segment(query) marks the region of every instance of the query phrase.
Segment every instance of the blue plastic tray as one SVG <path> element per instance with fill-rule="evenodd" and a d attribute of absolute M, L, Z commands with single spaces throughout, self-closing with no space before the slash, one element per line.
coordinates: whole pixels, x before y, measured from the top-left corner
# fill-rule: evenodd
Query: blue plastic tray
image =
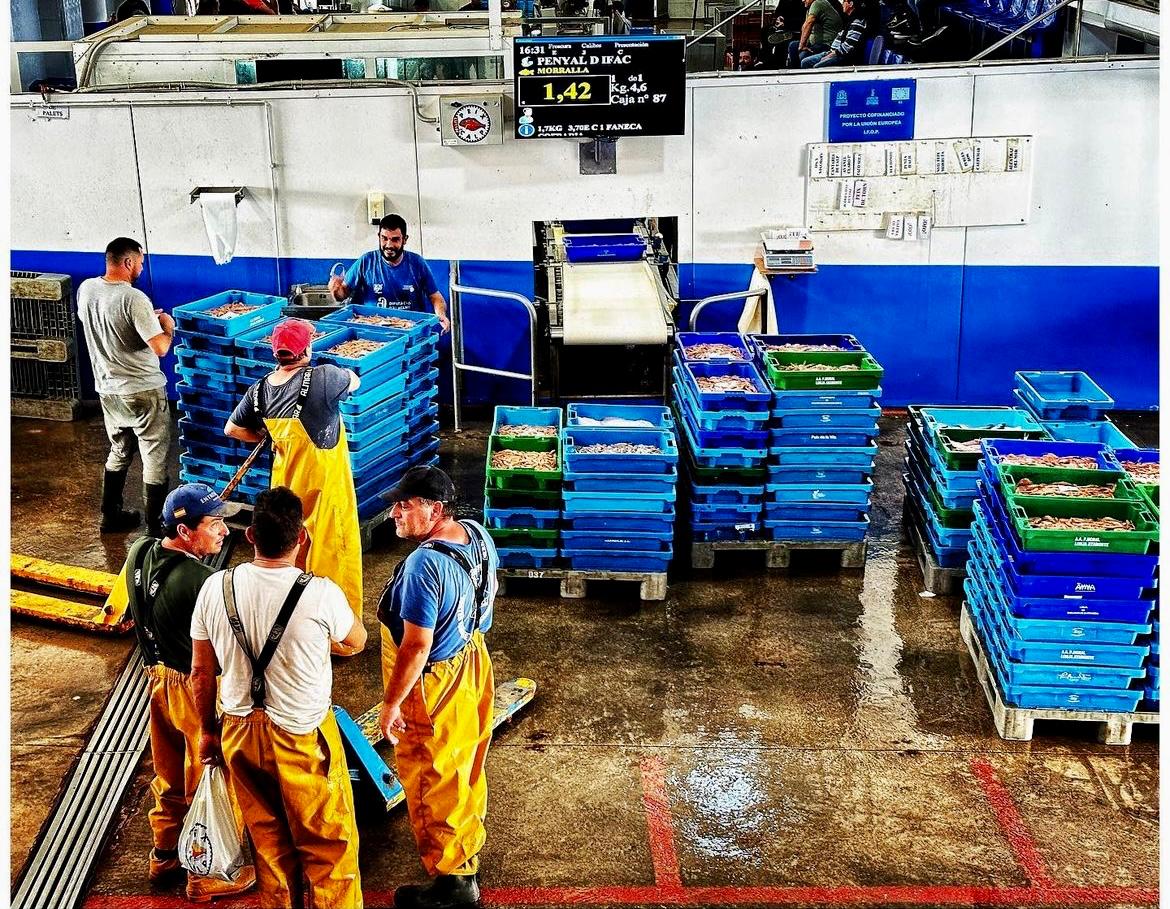
<path fill-rule="evenodd" d="M 1019 394 L 1025 405 L 1042 420 L 1097 420 L 1107 411 L 1114 407 L 1115 401 L 1083 371 L 1016 371 L 1015 377 Z"/>
<path fill-rule="evenodd" d="M 678 422 L 682 437 L 697 465 L 703 467 L 734 467 L 753 468 L 762 465 L 767 456 L 767 449 L 739 449 L 727 447 L 700 447 L 684 410 Z"/>
<path fill-rule="evenodd" d="M 212 446 L 226 452 L 235 453 L 246 449 L 250 451 L 250 447 L 224 434 L 222 423 L 218 429 L 211 429 L 205 426 L 191 422 L 187 417 L 181 417 L 178 422 L 180 437 L 184 442 L 206 446 Z"/>
<path fill-rule="evenodd" d="M 551 529 L 557 528 L 561 515 L 559 507 L 555 509 L 521 508 L 500 508 L 492 507 L 490 499 L 485 496 L 484 507 L 485 526 L 506 529 L 512 528 Z"/>
<path fill-rule="evenodd" d="M 767 484 L 766 489 L 770 501 L 792 503 L 823 503 L 868 505 L 873 489 L 872 480 L 857 484 Z"/>
<path fill-rule="evenodd" d="M 626 571 L 635 572 L 663 572 L 667 570 L 672 557 L 672 552 L 661 553 L 655 552 L 628 552 L 601 550 L 572 550 L 561 547 L 561 555 L 574 570 Z"/>
<path fill-rule="evenodd" d="M 207 334 L 194 330 L 185 329 L 177 325 L 175 335 L 179 346 L 198 353 L 218 357 L 233 357 L 235 353 L 235 347 L 234 338 Z"/>
<path fill-rule="evenodd" d="M 407 399 L 403 393 L 388 398 L 356 413 L 341 411 L 341 419 L 349 432 L 359 431 L 377 423 L 392 415 L 402 414 L 404 422 L 409 415 Z"/>
<path fill-rule="evenodd" d="M 769 448 L 769 467 L 853 467 L 871 471 L 877 454 L 877 445 L 869 445 L 860 447 L 808 447 L 804 446 L 784 447 L 777 446 Z"/>
<path fill-rule="evenodd" d="M 397 361 L 401 363 L 404 359 L 407 342 L 405 334 L 394 336 L 384 332 L 370 331 L 361 326 L 346 326 L 327 336 L 330 345 L 314 349 L 315 356 L 318 361 L 330 363 L 349 369 L 361 376 L 371 372 L 376 368 Z M 329 349 L 350 340 L 366 340 L 381 343 L 383 347 L 359 357 L 348 357 L 329 353 Z"/>
<path fill-rule="evenodd" d="M 930 549 L 938 566 L 946 568 L 963 568 L 968 560 L 967 544 L 951 547 L 943 546 L 939 540 L 932 535 L 934 528 L 926 519 L 920 499 L 915 490 L 914 494 L 906 496 L 904 500 L 904 509 L 908 509 L 914 524 L 918 529 L 924 542 Z"/>
<path fill-rule="evenodd" d="M 692 397 L 703 411 L 713 412 L 723 409 L 758 412 L 770 410 L 772 398 L 770 388 L 752 362 L 704 363 L 691 361 L 682 364 L 682 378 Z M 699 389 L 696 379 L 700 377 L 713 377 L 726 375 L 742 377 L 750 380 L 758 391 L 752 392 L 704 392 Z"/>
<path fill-rule="evenodd" d="M 1044 422 L 1042 425 L 1055 440 L 1078 442 L 1098 442 L 1116 449 L 1127 449 L 1135 447 L 1133 442 L 1117 427 L 1110 420 L 1095 422 Z"/>
<path fill-rule="evenodd" d="M 566 467 L 563 474 L 564 489 L 578 492 L 592 491 L 603 492 L 618 492 L 622 491 L 654 493 L 669 493 L 674 491 L 678 480 L 677 468 L 666 474 L 633 473 L 629 474 L 605 473 L 587 473 L 572 471 Z"/>
<path fill-rule="evenodd" d="M 563 242 L 566 258 L 570 263 L 605 261 L 636 261 L 643 258 L 647 250 L 646 241 L 636 234 L 582 234 L 565 236 Z"/>
<path fill-rule="evenodd" d="M 668 553 L 672 551 L 673 532 L 633 531 L 608 531 L 561 530 L 562 552 L 577 551 L 632 551 L 642 553 L 655 552 Z"/>
<path fill-rule="evenodd" d="M 506 427 L 521 425 L 546 426 L 556 427 L 558 436 L 548 437 L 555 440 L 559 435 L 563 425 L 563 414 L 560 408 L 509 406 L 500 405 L 495 407 L 492 434 L 504 437 L 510 437 Z"/>
<path fill-rule="evenodd" d="M 869 504 L 861 505 L 845 503 L 812 503 L 768 502 L 765 506 L 765 515 L 769 520 L 831 521 L 858 522 L 869 513 Z"/>
<path fill-rule="evenodd" d="M 742 503 L 738 504 L 720 503 L 707 503 L 691 502 L 688 507 L 690 515 L 695 520 L 711 524 L 722 523 L 740 523 L 756 521 L 763 513 L 764 507 L 763 503 Z"/>
<path fill-rule="evenodd" d="M 863 540 L 868 530 L 869 520 L 867 515 L 863 521 L 803 521 L 768 519 L 764 521 L 765 531 L 768 538 L 777 541 L 812 541 L 853 542 Z"/>
<path fill-rule="evenodd" d="M 700 523 L 692 523 L 689 528 L 691 539 L 696 542 L 745 541 L 759 539 L 762 525 L 755 523 L 731 526 L 722 524 L 716 525 L 708 525 Z"/>
<path fill-rule="evenodd" d="M 773 410 L 788 411 L 805 409 L 819 411 L 838 409 L 854 410 L 861 409 L 870 409 L 877 405 L 883 390 L 879 388 L 874 390 L 827 392 L 821 390 L 807 391 L 773 391 Z"/>
<path fill-rule="evenodd" d="M 358 305 L 350 304 L 324 316 L 321 321 L 353 325 L 390 335 L 400 334 L 406 337 L 408 346 L 413 347 L 420 344 L 435 344 L 441 330 L 441 326 L 437 317 L 432 313 L 422 313 L 413 311 L 393 309 L 374 305 Z M 415 322 L 413 330 L 351 322 L 355 315 L 390 316 Z"/>
<path fill-rule="evenodd" d="M 349 452 L 351 467 L 355 475 L 368 471 L 371 466 L 393 455 L 405 456 L 408 450 L 408 445 L 404 428 L 400 428 L 380 438 L 372 440 L 362 448 L 358 449 L 351 448 Z"/>
<path fill-rule="evenodd" d="M 179 344 L 173 349 L 178 362 L 177 370 L 184 374 L 195 371 L 230 376 L 235 374 L 235 366 L 233 354 L 219 354 L 201 350 L 192 349 L 184 344 Z"/>
<path fill-rule="evenodd" d="M 254 361 L 267 362 L 271 367 L 275 360 L 271 345 L 271 337 L 277 323 L 273 322 L 245 332 L 235 337 L 235 350 L 238 357 Z M 327 323 L 322 327 L 320 323 L 310 320 L 306 320 L 320 336 L 313 339 L 314 350 L 323 349 L 331 333 L 338 330 L 338 326 Z"/>
<path fill-rule="evenodd" d="M 1124 462 L 1153 463 L 1160 463 L 1160 454 L 1159 449 L 1120 448 L 1111 451 L 1111 455 L 1115 458 L 1119 466 Z M 1119 469 L 1124 470 L 1124 466 Z"/>
<path fill-rule="evenodd" d="M 405 412 L 400 410 L 386 416 L 362 429 L 351 431 L 347 428 L 347 439 L 348 447 L 351 453 L 370 449 L 375 446 L 382 445 L 387 438 L 391 436 L 404 440 L 408 434 L 408 430 Z"/>
<path fill-rule="evenodd" d="M 921 421 L 921 427 L 927 437 L 933 439 L 939 429 L 948 428 L 981 429 L 1000 428 L 1039 430 L 1042 426 L 1026 409 L 1013 407 L 944 407 L 926 406 L 914 408 L 913 412 Z"/>
<path fill-rule="evenodd" d="M 674 429 L 675 423 L 668 407 L 655 406 L 575 403 L 568 403 L 566 426 L 586 426 L 590 428 L 624 428 L 593 424 L 586 421 L 601 421 L 612 419 L 648 422 L 650 426 L 623 427 L 665 430 Z"/>
<path fill-rule="evenodd" d="M 745 336 L 747 344 L 751 347 L 755 360 L 762 361 L 764 353 L 778 345 L 791 344 L 818 345 L 830 345 L 835 349 L 847 351 L 865 351 L 864 347 L 853 335 L 845 334 L 765 334 L 753 333 Z"/>
<path fill-rule="evenodd" d="M 671 370 L 676 404 L 680 409 L 686 410 L 694 426 L 702 430 L 746 430 L 766 433 L 767 427 L 770 418 L 768 410 L 749 411 L 723 408 L 712 411 L 702 410 L 693 389 L 682 377 L 680 370 L 677 367 Z"/>
<path fill-rule="evenodd" d="M 563 435 L 563 453 L 565 469 L 580 473 L 592 474 L 609 472 L 620 473 L 677 474 L 678 449 L 674 434 L 669 431 L 655 430 L 618 429 L 576 426 L 566 428 Z M 655 446 L 661 450 L 658 454 L 632 454 L 583 453 L 578 449 L 595 444 L 612 444 L 624 443 Z"/>
<path fill-rule="evenodd" d="M 977 490 L 955 492 L 938 480 L 931 467 L 929 461 L 912 441 L 905 442 L 907 454 L 905 461 L 909 472 L 922 492 L 932 488 L 945 508 L 953 510 L 969 510 L 977 494 Z"/>
<path fill-rule="evenodd" d="M 508 568 L 547 568 L 556 566 L 559 557 L 557 548 L 545 549 L 510 547 L 496 547 L 500 566 Z"/>
<path fill-rule="evenodd" d="M 214 391 L 233 397 L 237 396 L 237 377 L 230 373 L 224 373 L 177 364 L 176 372 L 182 382 L 193 388 Z"/>
<path fill-rule="evenodd" d="M 681 332 L 676 335 L 676 348 L 682 361 L 719 363 L 749 361 L 753 360 L 753 353 L 749 348 L 740 334 L 732 332 Z M 722 344 L 736 349 L 740 355 L 735 357 L 694 358 L 687 355 L 686 349 L 700 344 Z"/>
<path fill-rule="evenodd" d="M 756 424 L 757 430 L 749 430 L 737 428 L 719 429 L 703 429 L 696 425 L 694 411 L 684 400 L 679 402 L 682 420 L 686 422 L 688 430 L 700 449 L 732 449 L 755 452 L 760 459 L 766 456 L 768 441 L 768 432 L 763 422 Z"/>
<path fill-rule="evenodd" d="M 1101 442 L 1073 442 L 1038 440 L 984 440 L 980 443 L 984 453 L 984 459 L 997 469 L 1002 456 L 1018 454 L 1022 455 L 1041 456 L 1051 453 L 1063 457 L 1076 457 L 1095 458 L 1102 469 L 1116 471 L 1121 469 L 1117 459 Z"/>
<path fill-rule="evenodd" d="M 591 513 L 641 513 L 654 514 L 673 513 L 676 494 L 673 490 L 668 494 L 619 492 L 609 493 L 591 491 L 587 492 L 576 492 L 569 490 L 562 490 L 563 510 L 566 515 L 584 512 Z"/>
<path fill-rule="evenodd" d="M 760 505 L 764 502 L 765 486 L 729 486 L 696 484 L 689 479 L 685 486 L 685 495 L 690 501 L 701 504 Z"/>
<path fill-rule="evenodd" d="M 918 450 L 924 454 L 930 469 L 930 480 L 944 502 L 949 507 L 948 501 L 958 502 L 973 496 L 976 491 L 979 474 L 977 469 L 968 471 L 950 469 L 946 467 L 933 445 L 923 444 L 922 440 L 912 435 Z M 965 507 L 960 504 L 954 507 Z"/>
<path fill-rule="evenodd" d="M 772 464 L 767 464 L 768 482 L 779 484 L 858 484 L 867 482 L 872 474 L 872 468 L 863 468 L 824 466 L 803 466 L 789 467 Z"/>
<path fill-rule="evenodd" d="M 647 531 L 673 531 L 675 520 L 675 512 L 671 510 L 660 514 L 636 513 L 615 514 L 611 512 L 596 512 L 566 513 L 562 515 L 563 527 L 569 530 L 594 531 L 628 531 L 632 532 Z"/>
<path fill-rule="evenodd" d="M 806 429 L 839 430 L 860 429 L 876 431 L 877 421 L 881 414 L 881 408 L 876 406 L 865 409 L 852 409 L 824 410 L 803 409 L 789 410 L 773 409 L 770 426 L 784 429 Z"/>
<path fill-rule="evenodd" d="M 439 380 L 439 369 L 433 368 L 427 372 L 408 378 L 407 387 L 407 394 L 412 398 L 419 395 L 428 393 L 431 389 L 436 387 Z"/>
<path fill-rule="evenodd" d="M 877 437 L 879 432 L 877 422 L 865 430 L 855 431 L 771 429 L 769 433 L 769 451 L 775 448 L 808 447 L 862 447 L 871 444 Z"/>
<path fill-rule="evenodd" d="M 405 394 L 407 376 L 401 373 L 384 381 L 362 382 L 357 391 L 342 399 L 338 406 L 343 415 L 359 416 L 363 413 L 376 407 L 388 400 Z"/>
<path fill-rule="evenodd" d="M 171 313 L 176 322 L 176 326 L 188 332 L 227 338 L 233 338 L 262 325 L 275 322 L 281 318 L 283 309 L 288 302 L 286 298 L 234 290 L 229 290 L 209 297 L 174 307 Z M 210 310 L 229 303 L 240 303 L 258 308 L 249 312 L 221 318 L 206 314 Z"/>

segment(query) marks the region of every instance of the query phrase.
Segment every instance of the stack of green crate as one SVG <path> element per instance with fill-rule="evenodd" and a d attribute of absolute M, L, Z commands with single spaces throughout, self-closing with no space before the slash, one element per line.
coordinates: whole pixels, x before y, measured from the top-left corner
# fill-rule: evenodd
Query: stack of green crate
<path fill-rule="evenodd" d="M 496 544 L 501 567 L 547 568 L 555 565 L 558 554 L 562 505 L 563 460 L 561 444 L 563 417 L 560 408 L 496 406 L 492 433 L 488 442 L 484 509 L 485 525 Z M 533 467 L 493 467 L 493 459 L 502 451 L 530 453 L 552 453 L 555 457 L 555 467 L 548 469 Z"/>

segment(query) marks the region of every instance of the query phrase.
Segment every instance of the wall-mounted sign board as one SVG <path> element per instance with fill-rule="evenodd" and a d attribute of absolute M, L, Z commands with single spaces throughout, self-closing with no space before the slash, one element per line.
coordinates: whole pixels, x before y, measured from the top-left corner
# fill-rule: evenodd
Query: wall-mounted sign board
<path fill-rule="evenodd" d="M 839 144 L 821 143 L 809 144 L 806 177 L 806 223 L 814 230 L 885 230 L 889 213 L 921 213 L 929 216 L 933 227 L 1009 225 L 1026 223 L 1030 217 L 1033 167 L 1033 138 L 1026 136 L 1005 136 Z"/>
<path fill-rule="evenodd" d="M 514 42 L 515 102 L 515 138 L 584 138 L 677 135 L 685 133 L 685 37 L 684 36 L 592 36 L 580 38 L 517 38 Z"/>
<path fill-rule="evenodd" d="M 916 94 L 916 81 L 911 79 L 830 82 L 828 86 L 827 113 L 827 138 L 830 143 L 909 140 L 914 138 Z"/>

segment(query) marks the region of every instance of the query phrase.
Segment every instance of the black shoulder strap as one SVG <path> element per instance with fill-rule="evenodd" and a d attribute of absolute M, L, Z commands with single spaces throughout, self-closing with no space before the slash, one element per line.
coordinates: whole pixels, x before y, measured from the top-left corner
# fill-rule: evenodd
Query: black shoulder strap
<path fill-rule="evenodd" d="M 313 575 L 307 572 L 301 573 L 292 586 L 270 631 L 259 657 L 254 656 L 252 649 L 248 642 L 236 605 L 234 594 L 234 569 L 229 569 L 223 575 L 223 594 L 230 627 L 238 644 L 251 664 L 252 676 L 250 687 L 254 709 L 264 709 L 266 700 L 266 686 L 264 674 L 286 629 L 293 612 Z"/>
<path fill-rule="evenodd" d="M 157 567 L 153 578 L 148 582 L 145 570 L 147 552 L 156 541 L 152 538 L 145 537 L 135 542 L 129 555 L 131 573 L 127 580 L 128 595 L 134 608 L 138 638 L 149 666 L 162 662 L 154 624 L 154 608 L 159 591 L 169 575 L 186 557 L 180 553 L 172 554 Z"/>
<path fill-rule="evenodd" d="M 306 367 L 303 372 L 300 391 L 292 415 L 292 419 L 299 419 L 307 400 L 314 367 Z"/>
<path fill-rule="evenodd" d="M 447 555 L 461 565 L 468 574 L 475 589 L 475 619 L 473 630 L 478 630 L 487 593 L 490 560 L 488 547 L 485 539 L 472 524 L 461 520 L 460 523 L 476 548 L 479 558 L 478 566 L 472 563 L 462 550 L 447 541 L 439 540 L 429 540 L 420 544 L 420 548 L 430 549 Z"/>

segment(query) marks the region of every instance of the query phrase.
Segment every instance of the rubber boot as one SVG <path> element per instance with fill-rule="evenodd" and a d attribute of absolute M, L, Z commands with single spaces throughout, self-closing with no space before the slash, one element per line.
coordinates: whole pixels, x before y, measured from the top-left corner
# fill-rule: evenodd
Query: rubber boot
<path fill-rule="evenodd" d="M 476 875 L 439 875 L 429 884 L 424 886 L 410 885 L 397 888 L 394 895 L 396 909 L 466 909 L 479 905 L 480 893 Z"/>
<path fill-rule="evenodd" d="M 163 531 L 161 519 L 163 507 L 169 490 L 169 480 L 161 484 L 144 484 L 144 491 L 146 524 L 147 534 L 152 537 L 162 539 Z"/>
<path fill-rule="evenodd" d="M 115 471 L 105 470 L 103 480 L 100 533 L 112 533 L 125 532 L 138 527 L 141 521 L 140 512 L 123 510 L 123 494 L 128 470 Z"/>

